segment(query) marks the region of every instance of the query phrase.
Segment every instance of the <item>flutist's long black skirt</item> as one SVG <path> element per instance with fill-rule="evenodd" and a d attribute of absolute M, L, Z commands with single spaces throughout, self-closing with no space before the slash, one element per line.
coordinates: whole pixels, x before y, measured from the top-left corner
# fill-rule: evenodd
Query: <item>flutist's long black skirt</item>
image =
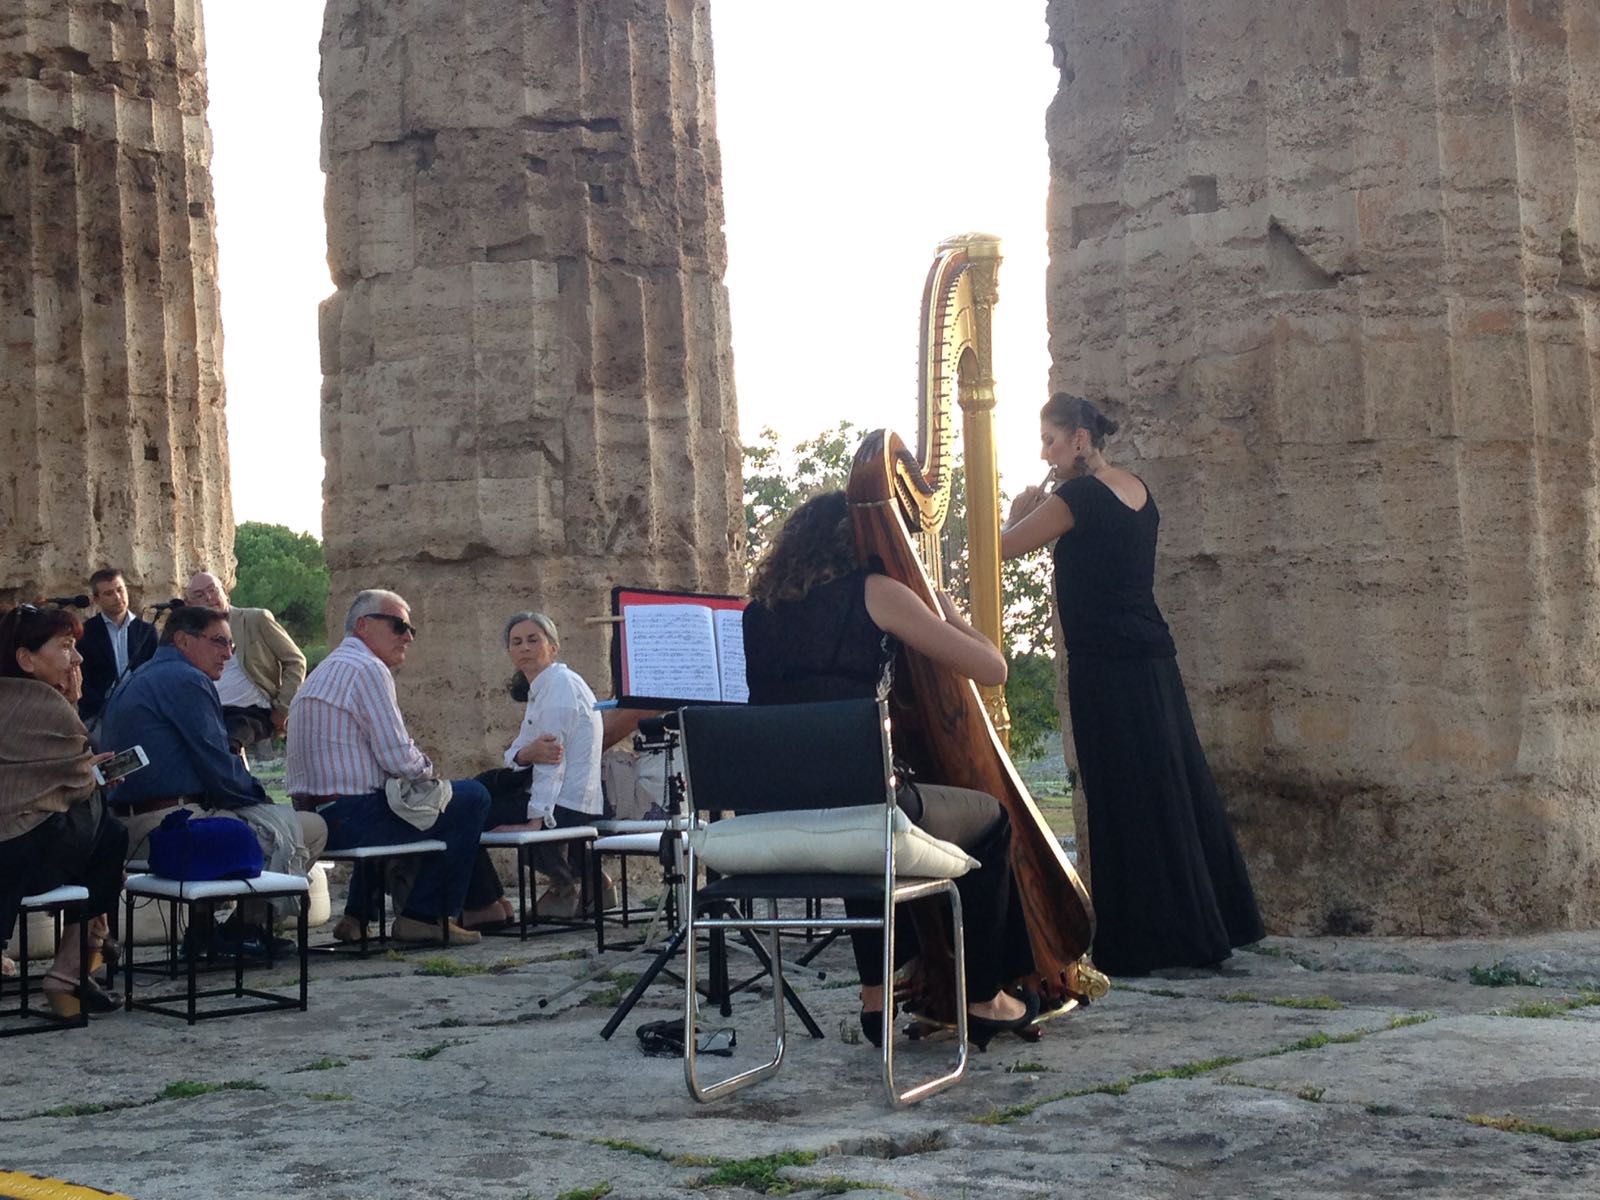
<path fill-rule="evenodd" d="M 1141 974 L 1158 968 L 1211 965 L 1229 957 L 1232 948 L 1261 939 L 1263 930 L 1247 870 L 1197 736 L 1177 663 L 1174 657 L 1112 658 L 1073 655 L 1068 672 L 1070 714 L 1088 815 L 1091 882 L 1097 924 L 1092 958 L 1108 974 Z"/>

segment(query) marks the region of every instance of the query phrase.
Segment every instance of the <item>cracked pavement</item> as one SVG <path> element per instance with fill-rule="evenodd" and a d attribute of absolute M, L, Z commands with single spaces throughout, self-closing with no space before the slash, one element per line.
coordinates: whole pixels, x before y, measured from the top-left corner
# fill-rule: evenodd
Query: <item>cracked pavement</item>
<path fill-rule="evenodd" d="M 575 932 L 535 940 L 487 939 L 481 947 L 313 963 L 309 1011 L 228 1018 L 195 1026 L 147 1014 L 114 1014 L 87 1029 L 6 1041 L 0 1076 L 6 1098 L 0 1164 L 150 1200 L 317 1196 L 525 1198 L 747 1196 L 762 1187 L 804 1197 L 868 1188 L 903 1197 L 1155 1197 L 1594 1196 L 1600 1184 L 1600 933 L 1469 940 L 1272 938 L 1213 972 L 1180 971 L 1118 982 L 1105 1001 L 1049 1024 L 1039 1043 L 997 1039 L 956 1088 L 903 1112 L 885 1107 L 874 1053 L 854 1035 L 855 983 L 848 950 L 840 943 L 791 978 L 829 1036 L 813 1041 L 791 1019 L 789 1058 L 776 1078 L 704 1108 L 687 1097 L 680 1061 L 642 1055 L 633 1029 L 679 1011 L 679 985 L 660 979 L 609 1043 L 597 1035 L 618 993 L 647 960 L 608 951 L 602 977 L 541 1008 L 539 1001 L 595 967 L 592 935 Z M 754 1062 L 764 1048 L 771 1002 L 755 993 L 738 997 L 727 1023 L 738 1030 L 737 1058 L 704 1060 L 712 1072 Z M 942 1063 L 949 1044 L 904 1042 L 903 1070 Z M 280 968 L 249 976 L 284 983 L 292 974 Z"/>

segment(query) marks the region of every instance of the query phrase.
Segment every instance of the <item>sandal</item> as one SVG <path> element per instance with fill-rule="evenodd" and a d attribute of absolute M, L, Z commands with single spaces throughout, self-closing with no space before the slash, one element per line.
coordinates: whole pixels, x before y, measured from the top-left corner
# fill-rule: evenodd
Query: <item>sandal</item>
<path fill-rule="evenodd" d="M 122 1007 L 122 998 L 117 993 L 104 991 L 92 978 L 83 987 L 71 980 L 65 980 L 51 972 L 45 976 L 42 988 L 45 998 L 56 1017 L 62 1019 L 76 1019 L 85 1011 L 92 1014 L 107 1014 Z M 52 989 L 52 982 L 58 986 Z"/>

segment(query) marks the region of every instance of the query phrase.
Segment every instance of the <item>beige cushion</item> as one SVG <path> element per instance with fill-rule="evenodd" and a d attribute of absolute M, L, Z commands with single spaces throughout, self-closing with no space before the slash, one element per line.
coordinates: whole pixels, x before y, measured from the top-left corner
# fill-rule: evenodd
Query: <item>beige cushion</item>
<path fill-rule="evenodd" d="M 750 814 L 716 822 L 693 833 L 696 852 L 708 867 L 724 874 L 829 872 L 842 874 L 871 875 L 883 872 L 883 809 L 873 804 L 853 807 Z M 981 865 L 960 847 L 933 837 L 913 824 L 902 811 L 895 810 L 896 876 L 931 878 L 956 878 Z"/>

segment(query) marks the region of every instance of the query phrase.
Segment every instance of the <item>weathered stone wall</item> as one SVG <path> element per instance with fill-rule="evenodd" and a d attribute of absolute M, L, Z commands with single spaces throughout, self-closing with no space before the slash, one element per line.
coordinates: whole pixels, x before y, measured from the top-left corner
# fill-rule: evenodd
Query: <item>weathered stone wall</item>
<path fill-rule="evenodd" d="M 84 590 L 88 573 L 105 564 L 123 567 L 138 601 L 170 597 L 185 574 L 203 564 L 231 574 L 233 528 L 228 468 L 202 31 L 198 0 L 107 4 L 99 0 L 5 0 L 0 5 L 0 567 L 0 601 Z"/>
<path fill-rule="evenodd" d="M 1600 915 L 1600 689 L 1597 684 L 1595 407 L 1600 391 L 1600 8 L 1591 0 L 1052 0 L 1048 11 L 1062 79 L 1048 122 L 1052 158 L 1050 314 L 1054 386 L 1108 398 L 1127 426 L 1112 450 L 1149 480 L 1165 515 L 1158 594 L 1173 625 L 1198 718 L 1274 929 L 1429 933 L 1593 924 Z"/>
<path fill-rule="evenodd" d="M 606 695 L 608 629 L 583 623 L 605 612 L 613 583 L 725 590 L 736 587 L 743 518 L 724 264 L 720 170 L 715 134 L 708 0 L 637 5 L 624 0 L 482 0 L 397 4 L 382 0 L 329 0 L 324 21 L 322 82 L 330 262 L 338 290 L 322 310 L 326 546 L 332 577 L 331 624 L 360 587 L 387 586 L 407 595 L 423 633 L 398 681 L 412 731 L 452 772 L 497 762 L 521 715 L 502 690 L 510 669 L 499 640 L 505 616 L 524 607 L 547 610 L 563 631 L 563 658 Z"/>

